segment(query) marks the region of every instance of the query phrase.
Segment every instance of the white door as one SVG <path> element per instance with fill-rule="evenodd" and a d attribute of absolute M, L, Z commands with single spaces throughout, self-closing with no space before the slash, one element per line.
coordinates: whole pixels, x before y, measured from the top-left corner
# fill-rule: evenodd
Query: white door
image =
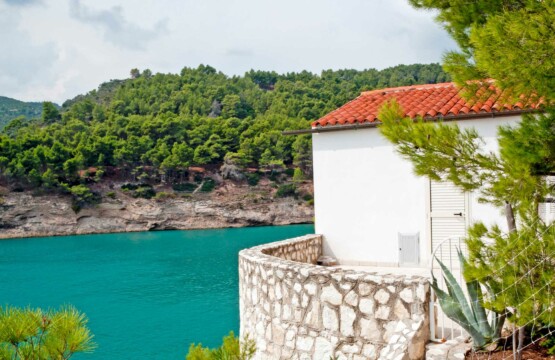
<path fill-rule="evenodd" d="M 431 239 L 432 251 L 437 249 L 436 256 L 446 264 L 458 265 L 457 247 L 466 252 L 462 239 L 466 236 L 468 199 L 467 194 L 462 191 L 450 182 L 439 182 L 431 181 L 430 186 L 430 205 Z M 451 239 L 448 241 L 444 240 Z"/>
<path fill-rule="evenodd" d="M 547 225 L 553 224 L 555 221 L 555 193 L 548 195 L 547 199 L 545 199 L 545 202 L 539 204 L 539 209 L 538 209 L 540 217 Z M 551 186 L 555 187 L 555 176 L 548 176 L 546 179 L 547 184 Z"/>

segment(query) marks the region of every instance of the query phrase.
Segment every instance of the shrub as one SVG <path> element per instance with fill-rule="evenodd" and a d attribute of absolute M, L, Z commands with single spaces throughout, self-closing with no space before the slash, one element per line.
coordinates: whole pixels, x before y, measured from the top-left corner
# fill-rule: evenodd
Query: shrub
<path fill-rule="evenodd" d="M 307 202 L 311 200 L 313 200 L 313 195 L 309 193 L 305 193 L 307 194 L 304 194 L 302 198 L 303 198 L 303 200 L 307 201 Z"/>
<path fill-rule="evenodd" d="M 301 182 L 305 179 L 303 171 L 299 168 L 295 168 L 294 171 L 293 177 L 293 181 L 297 182 Z"/>
<path fill-rule="evenodd" d="M 223 337 L 223 343 L 219 348 L 211 349 L 202 347 L 202 344 L 194 345 L 196 344 L 191 344 L 187 355 L 186 356 L 186 360 L 224 360 L 228 359 L 239 360 L 249 360 L 253 358 L 256 351 L 256 345 L 254 341 L 247 336 L 241 342 L 234 334 L 232 330 L 227 337 Z"/>
<path fill-rule="evenodd" d="M 174 198 L 177 196 L 173 193 L 161 192 L 157 192 L 159 193 L 156 193 L 155 199 L 161 199 Z"/>
<path fill-rule="evenodd" d="M 142 198 L 149 199 L 153 198 L 156 194 L 155 190 L 150 186 L 141 186 L 135 190 L 133 194 L 133 197 L 138 198 Z"/>
<path fill-rule="evenodd" d="M 279 178 L 281 174 L 277 173 L 273 171 L 272 171 L 269 176 L 269 178 L 271 181 L 278 182 L 280 179 Z"/>
<path fill-rule="evenodd" d="M 247 175 L 246 173 L 247 183 L 251 186 L 255 186 L 259 183 L 260 179 L 260 175 L 257 173 L 248 173 Z"/>
<path fill-rule="evenodd" d="M 295 184 L 286 184 L 279 186 L 279 187 L 276 193 L 276 197 L 282 198 L 287 197 L 296 197 L 297 195 L 297 188 Z"/>
<path fill-rule="evenodd" d="M 214 190 L 215 186 L 215 182 L 213 179 L 209 178 L 205 178 L 200 190 L 202 192 L 210 192 Z"/>
<path fill-rule="evenodd" d="M 545 338 L 539 342 L 539 345 L 547 349 L 547 354 L 550 355 L 555 355 L 555 336 L 551 334 L 551 335 L 546 336 Z M 545 335 L 540 332 L 539 334 L 533 334 L 536 335 L 545 336 Z"/>
<path fill-rule="evenodd" d="M 111 191 L 107 193 L 106 192 L 106 197 L 113 199 L 117 198 L 116 197 L 116 196 L 115 192 Z"/>
<path fill-rule="evenodd" d="M 99 194 L 93 192 L 86 186 L 81 184 L 73 186 L 65 188 L 71 193 L 73 200 L 73 210 L 77 212 L 84 206 L 90 204 L 97 202 L 100 198 Z"/>
<path fill-rule="evenodd" d="M 295 169 L 291 168 L 288 168 L 284 170 L 284 173 L 289 177 L 290 177 L 294 176 L 295 172 Z"/>
<path fill-rule="evenodd" d="M 139 185 L 128 183 L 124 184 L 121 187 L 122 190 L 132 191 L 137 189 L 139 186 Z"/>
<path fill-rule="evenodd" d="M 172 188 L 174 191 L 185 192 L 192 192 L 199 186 L 193 183 L 186 182 L 184 183 L 178 183 L 173 185 Z"/>

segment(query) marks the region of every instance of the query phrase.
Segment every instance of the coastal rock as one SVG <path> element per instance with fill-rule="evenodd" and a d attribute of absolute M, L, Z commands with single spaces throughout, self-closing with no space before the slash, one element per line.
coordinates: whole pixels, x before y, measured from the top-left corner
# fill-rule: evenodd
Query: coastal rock
<path fill-rule="evenodd" d="M 120 191 L 115 191 L 116 195 L 114 199 L 103 195 L 101 203 L 82 209 L 76 213 L 72 208 L 71 198 L 66 195 L 49 194 L 36 196 L 29 192 L 10 192 L 0 186 L 2 203 L 0 203 L 0 238 L 65 235 L 78 234 L 159 230 L 199 229 L 271 225 L 282 225 L 312 222 L 314 216 L 312 207 L 302 201 L 291 198 L 275 198 L 270 194 L 254 196 L 249 186 L 236 186 L 231 183 L 227 183 L 212 193 L 206 194 L 180 195 L 162 199 L 136 199 Z M 112 188 L 119 189 L 118 183 Z"/>

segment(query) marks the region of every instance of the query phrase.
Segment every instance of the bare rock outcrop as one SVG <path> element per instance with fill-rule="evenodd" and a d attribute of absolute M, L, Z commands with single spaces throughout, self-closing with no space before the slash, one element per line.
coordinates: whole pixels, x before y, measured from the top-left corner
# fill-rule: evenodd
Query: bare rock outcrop
<path fill-rule="evenodd" d="M 28 192 L 16 193 L 4 193 L 3 201 L 0 205 L 0 238 L 119 232 L 177 229 L 196 229 L 308 223 L 313 221 L 313 208 L 304 201 L 292 198 L 274 198 L 269 193 L 255 192 L 246 187 L 227 185 L 210 194 L 175 196 L 159 199 L 136 199 L 122 192 L 116 192 L 115 198 L 103 196 L 101 203 L 84 208 L 76 213 L 72 208 L 70 196 L 54 195 L 35 196 Z"/>

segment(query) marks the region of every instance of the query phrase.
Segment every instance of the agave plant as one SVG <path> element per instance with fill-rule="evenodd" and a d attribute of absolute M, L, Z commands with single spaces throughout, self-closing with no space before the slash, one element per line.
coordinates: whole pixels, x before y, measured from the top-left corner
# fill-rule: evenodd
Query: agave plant
<path fill-rule="evenodd" d="M 461 287 L 449 269 L 440 260 L 436 258 L 442 270 L 448 292 L 446 292 L 439 288 L 437 280 L 432 272 L 432 277 L 433 281 L 431 285 L 437 296 L 440 305 L 445 315 L 458 324 L 472 337 L 474 350 L 482 349 L 489 344 L 494 343 L 500 338 L 502 328 L 507 314 L 494 312 L 491 320 L 488 319 L 484 305 L 484 299 L 481 284 L 475 279 L 468 279 L 464 274 L 468 296 L 468 300 Z M 462 272 L 465 273 L 465 269 L 467 262 L 460 250 L 457 250 Z"/>

